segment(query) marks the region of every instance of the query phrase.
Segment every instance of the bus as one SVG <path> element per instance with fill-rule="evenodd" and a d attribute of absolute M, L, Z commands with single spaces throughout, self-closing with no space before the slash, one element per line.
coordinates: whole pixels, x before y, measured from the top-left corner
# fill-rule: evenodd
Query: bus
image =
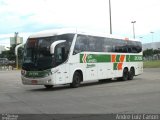
<path fill-rule="evenodd" d="M 26 42 L 24 50 L 23 60 L 21 73 L 22 83 L 25 85 L 44 85 L 47 89 L 51 88 L 56 85 L 70 84 L 71 87 L 75 88 L 80 86 L 81 82 L 97 80 L 111 79 L 115 78 L 116 79 L 125 81 L 126 80 L 132 80 L 134 76 L 140 75 L 143 71 L 143 65 L 142 46 L 141 42 L 135 40 L 123 39 L 109 35 L 94 33 L 85 32 L 76 30 L 63 30 L 54 30 L 36 33 L 30 36 Z"/>

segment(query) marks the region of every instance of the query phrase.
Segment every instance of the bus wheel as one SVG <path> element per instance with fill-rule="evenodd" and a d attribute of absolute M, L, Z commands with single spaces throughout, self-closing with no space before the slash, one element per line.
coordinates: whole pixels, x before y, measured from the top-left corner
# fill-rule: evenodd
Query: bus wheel
<path fill-rule="evenodd" d="M 132 69 L 129 71 L 128 79 L 130 80 L 134 80 L 133 79 L 135 73 L 134 72 L 134 68 L 130 68 Z"/>
<path fill-rule="evenodd" d="M 69 85 L 73 88 L 76 88 L 80 86 L 80 82 L 82 81 L 82 77 L 80 73 L 79 72 L 75 72 L 73 76 L 73 80 L 71 84 Z"/>
<path fill-rule="evenodd" d="M 50 89 L 53 88 L 53 85 L 44 85 L 46 89 Z"/>
<path fill-rule="evenodd" d="M 121 81 L 125 81 L 128 80 L 129 72 L 128 74 L 128 69 L 125 68 L 123 71 L 123 76 L 117 79 L 117 80 Z"/>

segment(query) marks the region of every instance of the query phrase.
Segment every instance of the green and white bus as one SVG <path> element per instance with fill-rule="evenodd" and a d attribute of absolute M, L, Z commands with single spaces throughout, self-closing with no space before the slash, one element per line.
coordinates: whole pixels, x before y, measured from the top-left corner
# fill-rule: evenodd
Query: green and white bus
<path fill-rule="evenodd" d="M 81 82 L 96 80 L 100 80 L 109 79 L 115 78 L 119 80 L 132 80 L 134 76 L 140 75 L 143 71 L 142 48 L 141 42 L 134 40 L 123 39 L 111 36 L 111 35 L 107 36 L 104 34 L 95 34 L 86 32 L 82 32 L 75 30 L 54 30 L 50 31 L 40 32 L 30 36 L 27 41 L 25 47 L 21 73 L 22 83 L 26 85 L 43 85 L 47 88 L 51 88 L 55 85 L 66 84 L 70 84 L 71 87 L 78 87 Z"/>

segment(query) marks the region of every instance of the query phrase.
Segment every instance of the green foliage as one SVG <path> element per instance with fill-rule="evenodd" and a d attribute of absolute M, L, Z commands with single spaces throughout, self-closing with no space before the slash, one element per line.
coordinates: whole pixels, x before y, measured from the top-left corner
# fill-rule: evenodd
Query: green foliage
<path fill-rule="evenodd" d="M 154 54 L 160 54 L 160 50 L 154 50 L 154 52 L 153 50 Z"/>
<path fill-rule="evenodd" d="M 10 61 L 15 61 L 16 59 L 15 53 L 15 49 L 16 45 L 12 45 L 14 46 L 11 46 L 9 51 L 3 51 L 1 55 L 0 53 L 0 58 L 6 58 Z M 18 52 L 19 64 L 21 64 L 22 59 L 23 55 L 23 52 L 24 48 L 22 47 L 21 46 L 18 50 Z M 15 66 L 14 64 L 13 66 Z"/>
<path fill-rule="evenodd" d="M 150 61 L 144 61 L 144 68 L 160 68 L 160 60 L 155 60 L 151 59 Z M 160 54 L 160 50 L 146 49 L 148 50 L 143 51 L 143 56 L 146 57 L 154 57 L 152 56 L 156 55 Z"/>
<path fill-rule="evenodd" d="M 143 52 L 143 56 L 145 57 L 154 55 L 153 54 L 153 49 L 148 49 L 144 51 Z"/>
<path fill-rule="evenodd" d="M 143 55 L 144 57 L 153 56 L 155 54 L 160 54 L 160 50 L 146 49 L 148 50 L 143 51 Z"/>

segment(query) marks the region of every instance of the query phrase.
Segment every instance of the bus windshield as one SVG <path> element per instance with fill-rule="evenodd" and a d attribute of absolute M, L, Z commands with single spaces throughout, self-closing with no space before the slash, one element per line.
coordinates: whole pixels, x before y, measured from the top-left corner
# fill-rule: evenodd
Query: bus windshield
<path fill-rule="evenodd" d="M 52 37 L 34 38 L 29 38 L 26 43 L 24 53 L 22 68 L 23 69 L 30 71 L 43 70 L 49 69 L 58 65 L 66 61 L 68 56 L 69 51 L 74 35 L 75 34 L 62 34 L 64 35 L 50 36 Z M 50 53 L 50 45 L 54 42 L 59 40 L 66 40 L 66 42 L 62 44 L 60 44 L 55 47 L 55 50 L 54 59 Z M 62 54 L 63 52 L 63 56 Z"/>

